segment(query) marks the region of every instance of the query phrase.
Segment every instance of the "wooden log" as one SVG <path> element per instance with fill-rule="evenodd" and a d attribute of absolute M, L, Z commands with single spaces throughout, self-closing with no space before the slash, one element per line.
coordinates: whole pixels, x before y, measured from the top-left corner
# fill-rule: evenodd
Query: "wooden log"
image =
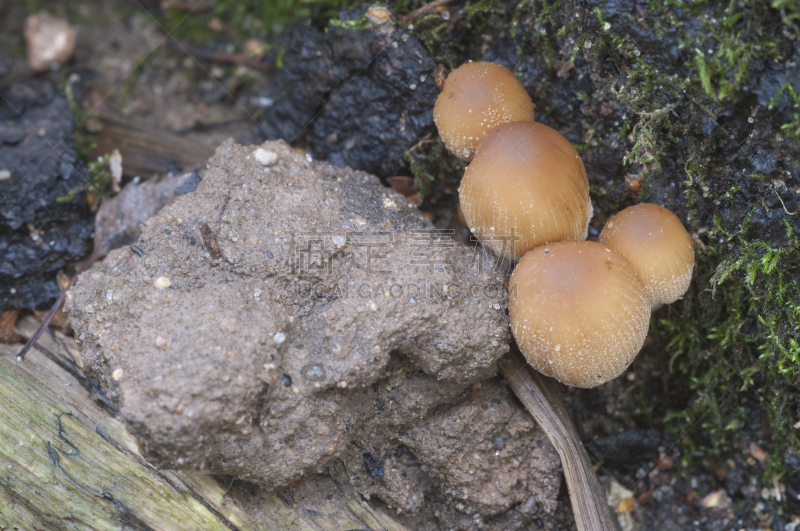
<path fill-rule="evenodd" d="M 289 506 L 276 495 L 262 491 L 256 502 L 241 503 L 213 476 L 190 472 L 156 470 L 142 458 L 134 438 L 121 423 L 95 402 L 79 372 L 70 373 L 62 367 L 79 367 L 80 358 L 74 341 L 58 333 L 45 333 L 23 363 L 14 360 L 22 345 L 0 345 L 0 528 L 32 530 L 182 530 L 225 531 L 370 529 L 377 531 L 403 531 L 402 527 L 390 521 L 359 500 L 351 498 L 335 511 L 325 513 Z M 30 317 L 19 322 L 16 331 L 24 338 L 36 330 L 37 322 Z"/>

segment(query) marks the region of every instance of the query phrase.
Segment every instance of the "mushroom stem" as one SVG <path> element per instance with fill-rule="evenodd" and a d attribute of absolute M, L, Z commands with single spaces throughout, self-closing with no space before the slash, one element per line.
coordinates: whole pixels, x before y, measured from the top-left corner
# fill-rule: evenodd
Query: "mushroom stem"
<path fill-rule="evenodd" d="M 619 531 L 618 523 L 607 502 L 587 453 L 568 414 L 564 403 L 553 380 L 542 375 L 531 368 L 520 353 L 514 349 L 500 361 L 501 371 L 515 393 L 535 420 L 542 428 L 560 456 L 566 480 L 578 531 Z"/>

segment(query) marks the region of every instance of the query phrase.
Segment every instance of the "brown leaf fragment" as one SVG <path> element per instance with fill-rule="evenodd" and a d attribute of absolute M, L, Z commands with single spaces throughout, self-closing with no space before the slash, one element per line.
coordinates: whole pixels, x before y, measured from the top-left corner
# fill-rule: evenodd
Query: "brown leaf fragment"
<path fill-rule="evenodd" d="M 18 308 L 12 308 L 4 311 L 0 317 L 0 342 L 5 343 L 15 343 L 20 341 L 20 337 L 14 330 L 14 326 L 21 310 Z"/>
<path fill-rule="evenodd" d="M 616 508 L 616 512 L 621 513 L 626 513 L 630 511 L 635 505 L 635 500 L 631 497 L 622 499 L 617 505 Z"/>
<path fill-rule="evenodd" d="M 664 453 L 659 459 L 656 465 L 659 470 L 664 471 L 668 470 L 672 467 L 674 463 L 674 459 L 670 456 Z"/>
<path fill-rule="evenodd" d="M 204 223 L 200 229 L 204 245 L 213 259 L 219 259 L 221 255 L 219 245 L 215 235 L 207 223 Z"/>
<path fill-rule="evenodd" d="M 395 176 L 391 177 L 388 177 L 387 180 L 394 191 L 405 196 L 410 196 L 415 194 L 418 190 L 418 189 L 415 185 L 413 178 L 405 176 Z"/>
<path fill-rule="evenodd" d="M 66 317 L 61 308 L 55 314 L 53 318 L 50 320 L 49 325 L 57 328 L 61 328 L 69 325 L 68 319 Z M 51 311 L 51 309 L 39 311 L 40 310 L 33 310 L 34 315 L 37 320 L 41 322 L 45 320 L 47 316 Z"/>
<path fill-rule="evenodd" d="M 749 451 L 750 455 L 761 463 L 765 463 L 769 458 L 769 456 L 766 451 L 761 448 L 760 446 L 755 443 L 751 443 L 749 446 Z"/>
<path fill-rule="evenodd" d="M 701 503 L 703 507 L 708 508 L 727 508 L 730 503 L 730 499 L 727 493 L 724 489 L 721 489 L 711 493 L 704 498 Z"/>

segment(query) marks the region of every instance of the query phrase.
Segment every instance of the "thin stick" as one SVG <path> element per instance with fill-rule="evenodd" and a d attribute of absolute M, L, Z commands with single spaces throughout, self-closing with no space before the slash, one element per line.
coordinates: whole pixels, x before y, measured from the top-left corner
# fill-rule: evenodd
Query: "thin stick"
<path fill-rule="evenodd" d="M 102 257 L 97 253 L 93 253 L 80 267 L 73 275 L 65 288 L 60 294 L 50 311 L 41 323 L 37 331 L 27 342 L 23 348 L 16 356 L 16 361 L 22 362 L 26 354 L 38 340 L 42 334 L 48 327 L 53 318 L 59 310 L 65 299 L 67 293 L 75 283 L 79 275 L 88 269 L 93 262 Z"/>
<path fill-rule="evenodd" d="M 276 68 L 274 64 L 262 62 L 257 59 L 251 58 L 242 54 L 233 54 L 215 51 L 211 52 L 202 50 L 192 47 L 186 43 L 182 42 L 168 43 L 167 48 L 170 52 L 182 55 L 218 63 L 245 66 L 249 68 L 263 72 L 273 72 Z"/>
<path fill-rule="evenodd" d="M 619 531 L 618 523 L 611 511 L 587 453 L 568 414 L 554 381 L 534 371 L 526 362 L 520 353 L 513 351 L 501 360 L 500 367 L 504 376 L 517 396 L 545 432 L 561 459 L 578 531 Z"/>
<path fill-rule="evenodd" d="M 402 22 L 406 24 L 410 24 L 433 11 L 438 7 L 445 5 L 452 0 L 433 0 L 433 1 L 405 15 L 399 17 Z"/>

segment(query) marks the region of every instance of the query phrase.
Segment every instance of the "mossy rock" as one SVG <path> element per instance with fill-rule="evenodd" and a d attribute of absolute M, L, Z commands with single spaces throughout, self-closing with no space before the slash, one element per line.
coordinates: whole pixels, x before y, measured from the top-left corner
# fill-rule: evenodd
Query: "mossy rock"
<path fill-rule="evenodd" d="M 798 339 L 800 308 L 800 249 L 798 242 L 800 195 L 800 40 L 798 2 L 635 2 L 628 0 L 547 3 L 485 0 L 463 8 L 454 6 L 447 15 L 433 14 L 416 23 L 415 31 L 437 62 L 452 67 L 471 59 L 493 60 L 512 68 L 535 101 L 537 120 L 558 129 L 580 150 L 589 175 L 596 212 L 590 233 L 596 234 L 610 215 L 632 202 L 656 202 L 677 212 L 697 241 L 697 274 L 686 297 L 655 317 L 651 333 L 673 355 L 671 369 L 694 393 L 684 410 L 671 414 L 671 426 L 679 433 L 698 422 L 702 425 L 701 443 L 720 445 L 733 437 L 744 418 L 738 396 L 757 397 L 772 423 L 776 443 L 772 471 L 780 470 L 780 450 L 799 443 L 790 426 L 799 420 L 793 396 L 800 385 L 800 346 Z M 442 172 L 441 150 L 433 147 L 429 153 L 410 157 L 417 176 Z M 453 164 L 454 181 L 460 174 L 460 166 Z"/>

